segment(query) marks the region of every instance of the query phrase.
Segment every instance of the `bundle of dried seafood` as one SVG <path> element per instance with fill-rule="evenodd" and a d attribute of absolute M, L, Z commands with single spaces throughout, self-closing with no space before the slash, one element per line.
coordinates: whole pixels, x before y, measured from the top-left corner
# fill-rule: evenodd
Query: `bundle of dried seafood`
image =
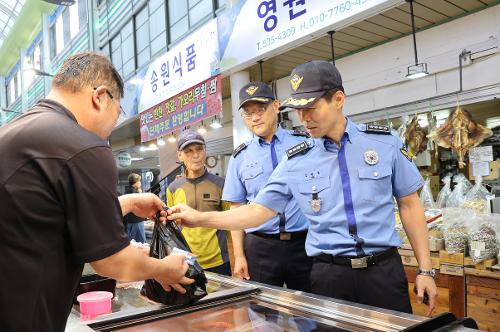
<path fill-rule="evenodd" d="M 469 148 L 479 145 L 485 139 L 492 135 L 492 131 L 474 121 L 470 113 L 459 106 L 457 106 L 456 110 L 451 114 L 443 125 L 430 133 L 428 137 L 436 142 L 440 146 L 446 148 L 450 148 L 459 156 L 459 167 L 461 168 L 466 165 L 464 161 L 465 155 Z"/>
<path fill-rule="evenodd" d="M 405 136 L 405 140 L 406 146 L 411 155 L 411 156 L 415 156 L 420 153 L 424 151 L 427 145 L 427 132 L 425 128 L 420 127 L 418 123 L 418 118 L 416 114 L 410 121 L 407 126 L 404 136 Z"/>

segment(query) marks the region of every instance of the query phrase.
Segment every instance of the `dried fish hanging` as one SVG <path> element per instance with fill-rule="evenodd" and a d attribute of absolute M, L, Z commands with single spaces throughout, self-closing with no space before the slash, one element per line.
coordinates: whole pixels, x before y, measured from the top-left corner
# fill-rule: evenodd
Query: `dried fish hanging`
<path fill-rule="evenodd" d="M 427 131 L 418 124 L 418 117 L 416 114 L 410 121 L 407 127 L 405 134 L 405 143 L 409 153 L 413 157 L 414 157 L 425 150 L 427 142 Z"/>
<path fill-rule="evenodd" d="M 474 121 L 470 113 L 457 105 L 456 110 L 449 115 L 444 125 L 431 132 L 428 137 L 434 141 L 440 146 L 446 148 L 450 148 L 459 156 L 459 167 L 461 168 L 465 166 L 465 155 L 469 148 L 479 145 L 482 141 L 492 135 L 492 131 Z"/>
<path fill-rule="evenodd" d="M 436 118 L 433 113 L 434 112 L 429 112 L 427 116 L 428 120 L 428 132 L 431 132 L 437 129 L 437 122 Z M 437 157 L 438 159 L 438 147 L 436 143 L 432 140 L 430 138 L 427 142 L 427 150 L 430 151 L 434 151 L 436 159 Z"/>

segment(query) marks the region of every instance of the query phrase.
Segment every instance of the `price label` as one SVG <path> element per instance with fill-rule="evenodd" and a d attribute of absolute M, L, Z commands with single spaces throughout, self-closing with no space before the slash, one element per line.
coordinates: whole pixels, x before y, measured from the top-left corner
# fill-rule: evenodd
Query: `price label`
<path fill-rule="evenodd" d="M 493 153 L 492 146 L 486 146 L 482 147 L 475 147 L 470 149 L 469 152 L 469 158 L 470 162 L 488 162 L 493 161 Z"/>

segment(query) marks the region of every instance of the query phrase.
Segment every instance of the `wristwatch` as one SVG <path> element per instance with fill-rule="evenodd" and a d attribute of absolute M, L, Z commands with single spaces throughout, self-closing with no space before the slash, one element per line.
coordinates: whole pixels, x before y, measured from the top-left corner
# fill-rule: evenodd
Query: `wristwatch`
<path fill-rule="evenodd" d="M 436 273 L 434 269 L 426 270 L 428 269 L 420 269 L 420 267 L 417 271 L 417 275 L 420 275 L 429 276 L 433 278 L 435 278 Z"/>

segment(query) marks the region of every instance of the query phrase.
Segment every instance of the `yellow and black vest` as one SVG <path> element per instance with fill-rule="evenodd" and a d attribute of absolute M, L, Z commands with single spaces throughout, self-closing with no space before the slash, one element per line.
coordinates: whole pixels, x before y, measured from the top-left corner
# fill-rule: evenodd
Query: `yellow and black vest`
<path fill-rule="evenodd" d="M 167 189 L 167 204 L 169 207 L 177 204 L 182 203 L 202 212 L 209 211 L 220 211 L 229 209 L 229 204 L 221 200 L 224 182 L 223 178 L 205 171 L 204 175 L 195 179 L 191 179 L 184 177 L 180 177 L 170 184 Z M 229 261 L 229 257 L 227 247 L 226 231 L 200 227 L 194 228 L 188 228 L 186 227 L 182 229 L 182 233 L 201 266 L 205 269 L 216 267 L 221 265 Z"/>

